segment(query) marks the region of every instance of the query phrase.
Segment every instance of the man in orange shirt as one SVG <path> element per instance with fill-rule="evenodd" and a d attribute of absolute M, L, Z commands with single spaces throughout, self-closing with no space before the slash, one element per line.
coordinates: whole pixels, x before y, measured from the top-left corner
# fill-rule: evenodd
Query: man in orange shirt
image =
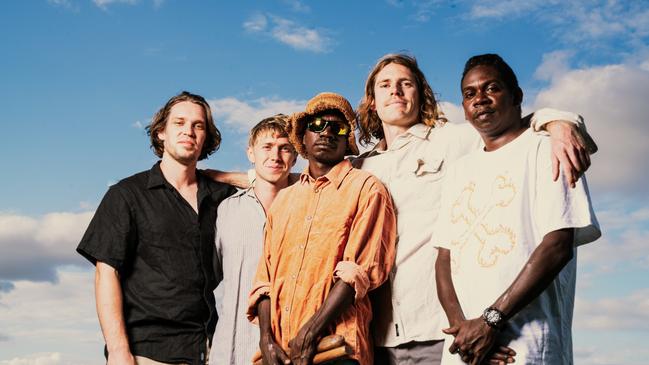
<path fill-rule="evenodd" d="M 370 174 L 352 167 L 350 162 L 344 159 L 345 154 L 358 154 L 353 131 L 355 117 L 352 107 L 346 99 L 335 93 L 322 93 L 310 100 L 305 111 L 292 115 L 289 136 L 296 149 L 309 163 L 296 184 L 281 191 L 269 211 L 265 231 L 264 253 L 258 267 L 248 310 L 250 320 L 260 320 L 260 346 L 265 363 L 271 365 L 281 364 L 306 365 L 312 362 L 319 339 L 330 334 L 341 334 L 353 352 L 350 358 L 333 363 L 370 365 L 373 360 L 369 323 L 373 315 L 367 293 L 385 281 L 393 265 L 395 249 L 396 221 L 391 198 L 382 183 Z"/>

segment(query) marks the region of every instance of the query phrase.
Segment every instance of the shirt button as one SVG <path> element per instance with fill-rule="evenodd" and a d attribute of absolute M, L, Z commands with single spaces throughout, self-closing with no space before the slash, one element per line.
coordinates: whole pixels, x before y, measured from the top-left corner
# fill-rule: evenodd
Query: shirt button
<path fill-rule="evenodd" d="M 285 308 L 286 313 L 287 312 L 289 311 L 289 307 L 287 305 Z"/>
<path fill-rule="evenodd" d="M 296 279 L 296 275 L 294 273 L 293 275 L 292 273 L 291 278 L 295 280 Z"/>
<path fill-rule="evenodd" d="M 315 193 L 319 193 L 320 190 L 319 189 L 315 189 Z"/>
<path fill-rule="evenodd" d="M 306 217 L 307 222 L 308 221 L 311 221 L 312 220 L 312 216 L 310 215 Z"/>
<path fill-rule="evenodd" d="M 304 249 L 305 247 L 305 246 L 301 244 L 300 246 L 299 244 L 299 248 L 301 249 Z"/>

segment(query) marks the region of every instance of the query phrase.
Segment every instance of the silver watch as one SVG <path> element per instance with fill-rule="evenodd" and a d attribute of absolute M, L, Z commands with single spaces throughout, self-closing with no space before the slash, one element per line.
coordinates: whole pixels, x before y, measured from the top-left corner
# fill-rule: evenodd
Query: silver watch
<path fill-rule="evenodd" d="M 482 319 L 491 327 L 495 329 L 501 329 L 505 322 L 505 316 L 503 312 L 493 307 L 488 307 L 490 308 L 485 309 L 482 315 Z"/>

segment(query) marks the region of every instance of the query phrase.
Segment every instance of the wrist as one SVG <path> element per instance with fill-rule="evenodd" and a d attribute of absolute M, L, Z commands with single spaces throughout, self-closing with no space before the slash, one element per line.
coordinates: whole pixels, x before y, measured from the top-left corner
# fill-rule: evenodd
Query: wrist
<path fill-rule="evenodd" d="M 498 309 L 494 307 L 487 307 L 484 311 L 481 317 L 484 323 L 493 329 L 500 330 L 504 326 L 506 321 L 506 317 L 504 313 Z"/>

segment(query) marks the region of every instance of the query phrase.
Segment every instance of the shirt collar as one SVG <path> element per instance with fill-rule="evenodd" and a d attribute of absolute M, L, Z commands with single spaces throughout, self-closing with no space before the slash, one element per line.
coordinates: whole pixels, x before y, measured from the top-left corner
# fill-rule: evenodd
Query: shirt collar
<path fill-rule="evenodd" d="M 160 161 L 158 161 L 150 170 L 147 186 L 148 189 L 152 189 L 157 187 L 164 186 L 168 188 L 173 190 L 175 189 L 165 178 L 161 170 L 160 165 Z M 213 192 L 211 184 L 208 183 L 209 178 L 201 173 L 201 171 L 197 169 L 196 174 L 198 189 L 197 199 L 199 206 L 204 198 L 212 194 Z"/>
<path fill-rule="evenodd" d="M 380 154 L 390 150 L 397 150 L 402 148 L 406 145 L 411 141 L 413 137 L 418 138 L 422 140 L 428 139 L 429 134 L 433 127 L 427 125 L 423 123 L 417 123 L 409 128 L 409 129 L 395 139 L 390 147 L 391 148 L 386 148 L 386 144 L 385 139 L 381 139 L 371 150 L 370 155 Z"/>
<path fill-rule="evenodd" d="M 337 164 L 326 174 L 316 179 L 312 178 L 309 173 L 309 167 L 307 166 L 300 176 L 300 183 L 303 184 L 310 183 L 314 183 L 319 186 L 327 182 L 333 183 L 337 190 L 339 189 L 342 183 L 345 178 L 353 168 L 351 163 L 348 159 L 344 159 Z"/>
<path fill-rule="evenodd" d="M 149 189 L 161 186 L 168 184 L 161 170 L 160 165 L 161 160 L 157 162 L 157 163 L 153 165 L 149 172 L 149 177 L 147 187 Z"/>

